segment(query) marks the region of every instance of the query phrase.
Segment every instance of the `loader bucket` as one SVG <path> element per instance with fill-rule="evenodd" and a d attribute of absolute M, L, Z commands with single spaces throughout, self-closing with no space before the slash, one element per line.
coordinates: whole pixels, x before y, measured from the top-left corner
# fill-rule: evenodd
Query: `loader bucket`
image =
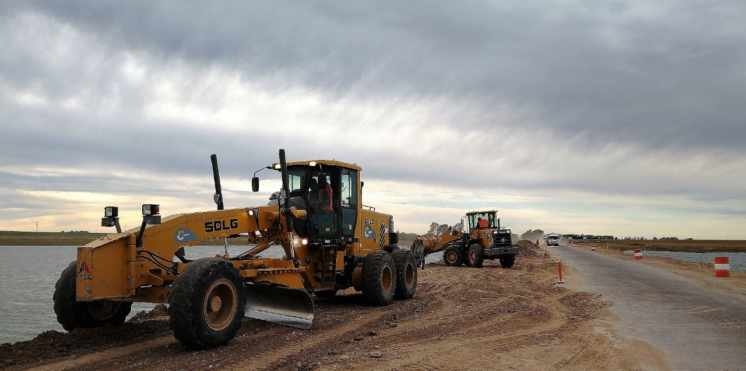
<path fill-rule="evenodd" d="M 246 317 L 262 320 L 300 329 L 311 329 L 315 313 L 314 303 L 312 298 L 305 290 L 291 289 L 276 286 L 249 284 L 245 286 L 246 302 Z"/>

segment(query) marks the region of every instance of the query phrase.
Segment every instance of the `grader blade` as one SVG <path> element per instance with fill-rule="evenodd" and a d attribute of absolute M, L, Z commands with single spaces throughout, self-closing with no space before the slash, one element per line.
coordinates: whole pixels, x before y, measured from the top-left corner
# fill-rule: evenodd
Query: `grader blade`
<path fill-rule="evenodd" d="M 245 286 L 246 294 L 246 312 L 245 316 L 252 318 L 280 324 L 286 326 L 304 329 L 311 329 L 315 315 L 313 298 L 304 290 L 292 289 L 274 286 L 249 284 Z"/>

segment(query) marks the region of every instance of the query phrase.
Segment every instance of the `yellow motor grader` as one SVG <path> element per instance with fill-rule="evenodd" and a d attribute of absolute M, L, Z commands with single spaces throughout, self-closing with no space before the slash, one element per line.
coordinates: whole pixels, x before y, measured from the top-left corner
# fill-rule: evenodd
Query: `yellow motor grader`
<path fill-rule="evenodd" d="M 216 155 L 211 155 L 217 210 L 161 217 L 158 205 L 148 204 L 142 206 L 143 219 L 139 228 L 120 232 L 117 207 L 106 207 L 102 225 L 116 227 L 117 232 L 78 248 L 77 257 L 62 273 L 55 287 L 54 308 L 58 320 L 66 330 L 123 324 L 133 302 L 167 303 L 171 329 L 178 340 L 188 348 L 201 349 L 221 345 L 233 338 L 239 329 L 244 316 L 306 329 L 312 326 L 314 315 L 314 297 L 335 295 L 337 290 L 355 287 L 374 305 L 388 305 L 395 299 L 407 299 L 415 296 L 417 275 L 414 257 L 409 251 L 398 248 L 392 217 L 362 205 L 361 167 L 353 164 L 326 160 L 287 162 L 281 148 L 278 162 L 255 172 L 252 181 L 253 192 L 259 191 L 258 172 L 267 169 L 280 172 L 282 186 L 269 205 L 225 210 Z M 185 247 L 200 248 L 213 240 L 223 241 L 226 245 L 225 254 L 216 257 L 191 260 L 185 256 Z M 228 238 L 247 238 L 248 250 L 234 256 L 228 255 Z M 281 246 L 285 255 L 281 258 L 267 258 L 258 254 L 273 246 Z"/>
<path fill-rule="evenodd" d="M 434 223 L 427 234 L 419 236 L 415 239 L 411 248 L 418 266 L 424 267 L 424 260 L 427 255 L 444 250 L 443 259 L 446 265 L 459 266 L 463 264 L 474 267 L 482 267 L 484 259 L 498 259 L 503 268 L 510 268 L 514 265 L 517 249 L 512 243 L 512 233 L 510 229 L 501 227 L 496 210 L 488 210 L 484 211 L 475 211 L 466 213 L 468 230 L 463 232 L 463 221 L 455 226 L 451 227 Z"/>

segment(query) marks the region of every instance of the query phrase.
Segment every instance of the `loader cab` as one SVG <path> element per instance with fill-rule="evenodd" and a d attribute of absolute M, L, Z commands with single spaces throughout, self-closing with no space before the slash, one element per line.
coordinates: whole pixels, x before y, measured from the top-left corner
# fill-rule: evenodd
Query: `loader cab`
<path fill-rule="evenodd" d="M 343 163 L 336 161 L 320 161 L 289 162 L 287 167 L 288 173 L 289 196 L 288 200 L 290 207 L 306 211 L 307 217 L 303 220 L 295 220 L 296 230 L 302 237 L 308 237 L 311 241 L 332 240 L 342 239 L 350 241 L 354 238 L 358 212 L 361 204 L 360 199 L 361 189 L 359 176 L 361 171 L 356 165 Z"/>
<path fill-rule="evenodd" d="M 470 212 L 466 214 L 470 233 L 472 231 L 483 229 L 494 229 L 498 228 L 496 215 L 497 211 L 478 211 L 476 212 Z"/>

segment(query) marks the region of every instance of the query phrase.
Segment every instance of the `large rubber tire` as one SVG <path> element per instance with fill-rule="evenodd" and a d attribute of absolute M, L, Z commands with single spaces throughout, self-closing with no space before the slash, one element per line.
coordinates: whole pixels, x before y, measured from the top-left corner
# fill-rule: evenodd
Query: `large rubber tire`
<path fill-rule="evenodd" d="M 170 326 L 176 339 L 189 349 L 204 349 L 222 345 L 234 338 L 241 325 L 245 310 L 245 298 L 242 279 L 238 270 L 228 261 L 218 258 L 203 258 L 190 263 L 186 271 L 178 276 L 169 297 L 169 306 Z"/>
<path fill-rule="evenodd" d="M 396 290 L 397 284 L 396 266 L 392 257 L 388 252 L 381 250 L 371 253 L 366 256 L 363 267 L 363 293 L 371 305 L 382 306 L 392 304 Z"/>
<path fill-rule="evenodd" d="M 397 282 L 395 294 L 395 299 L 409 299 L 415 296 L 417 283 L 417 268 L 414 256 L 409 250 L 397 250 L 392 255 L 396 269 Z"/>
<path fill-rule="evenodd" d="M 87 302 L 78 302 L 76 299 L 76 263 L 74 260 L 64 269 L 55 285 L 55 291 L 53 295 L 54 309 L 57 319 L 64 329 L 70 331 L 76 328 L 91 328 L 100 327 L 108 325 L 118 326 L 123 324 L 127 316 L 130 312 L 132 303 L 130 302 L 103 300 Z"/>
<path fill-rule="evenodd" d="M 502 268 L 512 268 L 515 262 L 515 255 L 510 255 L 508 256 L 504 256 L 499 258 L 500 264 Z"/>
<path fill-rule="evenodd" d="M 483 262 L 484 258 L 482 245 L 475 243 L 470 245 L 467 253 L 466 259 L 466 263 L 468 266 L 480 268 L 483 266 Z"/>
<path fill-rule="evenodd" d="M 463 264 L 463 258 L 461 253 L 458 248 L 450 247 L 445 250 L 443 256 L 443 260 L 446 265 L 451 266 L 459 266 Z"/>

